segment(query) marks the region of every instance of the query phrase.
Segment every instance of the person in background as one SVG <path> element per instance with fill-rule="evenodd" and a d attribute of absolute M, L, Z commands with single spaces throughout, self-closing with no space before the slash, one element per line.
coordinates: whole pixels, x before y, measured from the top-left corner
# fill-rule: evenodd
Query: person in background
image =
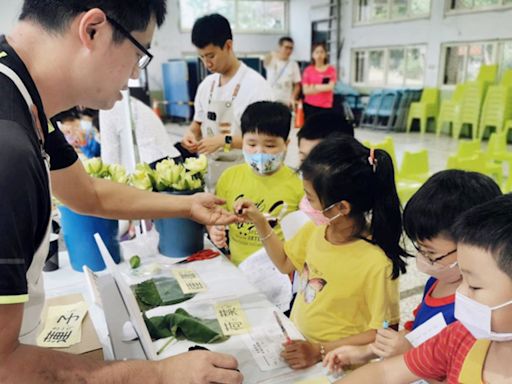
<path fill-rule="evenodd" d="M 186 132 L 181 143 L 188 152 L 208 155 L 209 165 L 207 180 L 207 185 L 210 190 L 214 190 L 217 179 L 226 168 L 242 161 L 242 139 L 240 125 L 241 117 L 247 106 L 257 101 L 272 100 L 272 91 L 266 80 L 258 73 L 246 65 L 237 58 L 233 49 L 233 38 L 229 21 L 223 16 L 219 14 L 210 14 L 197 19 L 192 30 L 192 43 L 197 48 L 198 54 L 208 71 L 212 73 L 201 82 L 197 90 L 194 104 L 195 112 L 192 123 Z"/>
<path fill-rule="evenodd" d="M 334 95 L 333 91 L 337 80 L 337 75 L 334 67 L 328 64 L 328 55 L 326 47 L 324 43 L 315 43 L 312 48 L 312 62 L 303 72 L 302 86 L 304 95 L 304 110 L 305 118 L 307 119 L 314 114 L 323 111 L 333 109 Z"/>
<path fill-rule="evenodd" d="M 326 138 L 332 135 L 346 135 L 354 138 L 354 124 L 345 117 L 341 112 L 330 111 L 326 111 L 316 114 L 315 114 L 306 120 L 304 125 L 297 133 L 299 152 L 299 159 L 301 164 L 313 148 Z"/>
<path fill-rule="evenodd" d="M 80 124 L 84 133 L 85 144 L 80 147 L 83 154 L 88 158 L 99 157 L 101 154 L 101 148 L 99 134 L 99 117 L 98 119 L 99 111 L 87 108 L 79 109 L 80 120 Z"/>
<path fill-rule="evenodd" d="M 273 91 L 274 100 L 282 103 L 293 109 L 299 97 L 301 86 L 301 75 L 299 66 L 297 62 L 291 59 L 294 47 L 294 41 L 290 36 L 280 37 L 277 52 L 272 52 L 266 56 L 263 63 L 267 73 L 267 79 Z"/>

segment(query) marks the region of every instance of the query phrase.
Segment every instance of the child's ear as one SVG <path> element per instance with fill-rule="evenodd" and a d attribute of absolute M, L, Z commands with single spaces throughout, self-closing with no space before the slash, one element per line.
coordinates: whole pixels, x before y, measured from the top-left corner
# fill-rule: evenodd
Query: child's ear
<path fill-rule="evenodd" d="M 343 216 L 347 216 L 350 215 L 351 211 L 351 205 L 348 201 L 344 200 L 343 200 L 339 203 L 338 207 L 340 211 L 340 212 Z"/>

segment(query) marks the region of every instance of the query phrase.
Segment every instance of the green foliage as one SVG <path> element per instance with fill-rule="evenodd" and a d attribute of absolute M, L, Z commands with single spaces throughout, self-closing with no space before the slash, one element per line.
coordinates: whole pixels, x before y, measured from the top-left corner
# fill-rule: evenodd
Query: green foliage
<path fill-rule="evenodd" d="M 184 294 L 181 289 L 176 279 L 169 277 L 160 277 L 147 280 L 132 287 L 134 293 L 140 309 L 144 311 L 160 306 L 171 305 L 183 302 L 190 299 L 196 295 L 194 294 Z"/>
<path fill-rule="evenodd" d="M 229 337 L 223 335 L 220 325 L 216 319 L 202 319 L 198 317 L 194 317 L 183 309 L 179 308 L 174 313 L 163 316 L 159 316 L 148 318 L 144 315 L 143 317 L 151 337 L 155 340 L 172 336 L 179 340 L 188 340 L 196 343 L 205 344 L 218 343 L 226 341 Z"/>

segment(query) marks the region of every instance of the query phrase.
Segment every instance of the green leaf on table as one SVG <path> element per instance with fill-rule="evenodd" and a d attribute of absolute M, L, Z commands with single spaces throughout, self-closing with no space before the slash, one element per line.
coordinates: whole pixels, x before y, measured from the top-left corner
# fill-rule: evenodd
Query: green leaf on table
<path fill-rule="evenodd" d="M 146 311 L 153 308 L 161 306 L 177 304 L 193 298 L 196 294 L 184 294 L 177 281 L 177 280 L 171 277 L 159 277 L 147 280 L 132 287 L 132 288 L 141 311 Z"/>
<path fill-rule="evenodd" d="M 144 315 L 144 320 L 151 336 L 155 340 L 172 336 L 179 340 L 188 340 L 196 343 L 205 344 L 218 343 L 226 341 L 230 337 L 223 335 L 220 325 L 216 319 L 204 319 L 193 316 L 183 309 L 179 308 L 174 313 L 163 316 L 159 316 L 148 318 Z"/>

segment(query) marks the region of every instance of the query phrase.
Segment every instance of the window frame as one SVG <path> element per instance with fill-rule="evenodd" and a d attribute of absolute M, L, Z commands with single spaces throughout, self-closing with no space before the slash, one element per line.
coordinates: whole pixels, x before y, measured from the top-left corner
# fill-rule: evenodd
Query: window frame
<path fill-rule="evenodd" d="M 493 44 L 493 55 L 490 65 L 495 64 L 499 65 L 503 54 L 503 42 L 512 42 L 512 39 L 503 39 L 499 40 L 493 39 L 495 40 L 475 40 L 451 42 L 443 42 L 441 45 L 441 51 L 437 85 L 442 89 L 451 90 L 455 88 L 457 84 L 444 84 L 444 80 L 446 72 L 447 47 L 459 47 L 464 46 L 468 47 L 467 52 L 464 58 L 464 71 L 461 83 L 467 81 L 467 76 L 469 52 L 469 47 L 475 44 L 479 44 L 483 45 L 488 44 Z M 500 65 L 499 67 L 500 73 L 503 71 Z"/>
<path fill-rule="evenodd" d="M 496 11 L 497 10 L 506 10 L 512 8 L 512 3 L 508 4 L 504 4 L 504 0 L 499 0 L 500 4 L 497 5 L 493 5 L 478 7 L 475 8 L 474 3 L 475 0 L 473 0 L 473 4 L 472 8 L 462 9 L 451 9 L 450 3 L 454 0 L 445 0 L 444 7 L 444 14 L 446 17 L 459 15 L 479 13 Z"/>
<path fill-rule="evenodd" d="M 419 87 L 423 87 L 425 83 L 426 68 L 427 60 L 426 61 L 428 47 L 428 43 L 416 43 L 418 44 L 381 46 L 377 47 L 359 47 L 351 49 L 351 59 L 350 84 L 355 87 L 376 88 L 392 88 L 407 87 L 412 88 Z M 424 48 L 425 52 L 424 59 L 422 85 L 408 85 L 406 73 L 407 65 L 407 51 L 415 48 L 420 49 Z M 395 84 L 391 85 L 388 83 L 389 73 L 389 51 L 398 49 L 402 49 L 404 52 L 404 67 L 403 80 L 401 85 Z M 369 57 L 371 51 L 384 51 L 384 83 L 380 84 L 368 83 Z M 364 82 L 356 82 L 356 56 L 358 52 L 364 52 L 365 57 L 363 74 Z"/>
<path fill-rule="evenodd" d="M 284 22 L 283 29 L 278 31 L 276 30 L 274 31 L 254 29 L 245 29 L 243 30 L 239 29 L 238 20 L 238 6 L 240 1 L 248 1 L 246 0 L 233 0 L 235 3 L 235 16 L 236 20 L 233 21 L 228 19 L 230 22 L 233 32 L 237 34 L 251 34 L 274 35 L 280 35 L 289 33 L 290 20 L 289 21 L 290 13 L 290 0 L 257 0 L 263 2 L 280 2 L 284 4 Z M 178 26 L 180 33 L 190 33 L 192 30 L 192 28 L 183 27 L 182 18 L 181 0 L 178 0 Z M 214 13 L 214 10 L 209 11 Z"/>
<path fill-rule="evenodd" d="M 411 8 L 411 0 L 407 0 L 407 15 L 402 17 L 392 17 L 392 0 L 387 0 L 387 6 L 388 10 L 387 13 L 388 17 L 384 20 L 368 20 L 364 21 L 359 19 L 360 1 L 367 1 L 371 14 L 371 8 L 373 5 L 374 0 L 352 0 L 352 5 L 353 9 L 352 16 L 352 25 L 355 27 L 372 25 L 385 24 L 400 22 L 414 21 L 424 19 L 430 19 L 432 12 L 432 1 L 436 0 L 430 0 L 428 13 L 423 15 L 419 15 L 415 16 L 410 14 Z"/>

